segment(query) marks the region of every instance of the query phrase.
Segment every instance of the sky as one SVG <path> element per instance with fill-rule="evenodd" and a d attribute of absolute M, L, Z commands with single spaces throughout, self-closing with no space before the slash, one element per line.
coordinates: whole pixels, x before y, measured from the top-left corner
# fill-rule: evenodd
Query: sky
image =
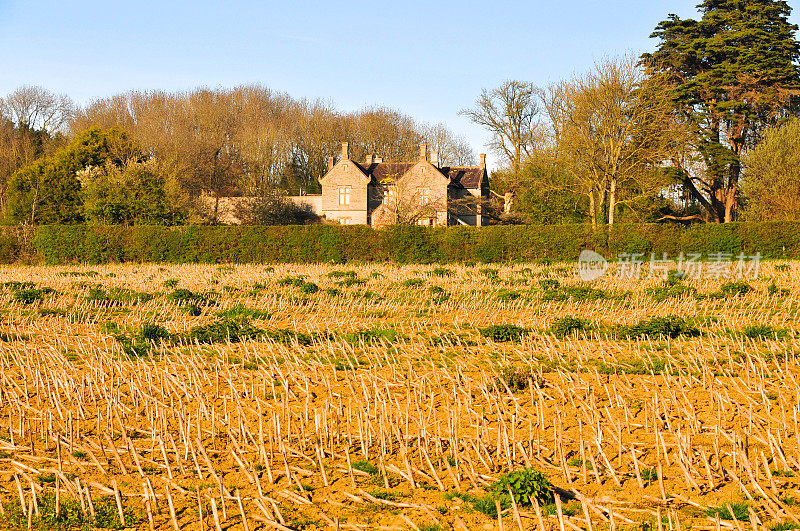
<path fill-rule="evenodd" d="M 509 78 L 543 85 L 586 71 L 606 57 L 652 50 L 656 42 L 648 38 L 656 24 L 671 13 L 694 18 L 696 0 L 501 0 L 477 2 L 469 0 L 374 2 L 355 0 L 332 2 L 233 0 L 90 1 L 86 0 L 0 0 L 0 96 L 28 83 L 71 96 L 79 104 L 133 89 L 189 90 L 198 87 L 231 87 L 254 82 L 297 98 L 324 99 L 344 112 L 371 106 L 389 106 L 426 123 L 442 123 L 469 141 L 476 153 L 486 151 L 487 133 L 458 113 L 473 104 L 483 88 L 492 88 Z M 800 24 L 800 9 L 793 14 L 792 21 Z"/>

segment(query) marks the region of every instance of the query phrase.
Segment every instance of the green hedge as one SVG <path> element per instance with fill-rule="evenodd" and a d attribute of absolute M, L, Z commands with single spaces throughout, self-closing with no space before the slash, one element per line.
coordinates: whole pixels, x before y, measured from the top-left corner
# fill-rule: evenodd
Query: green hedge
<path fill-rule="evenodd" d="M 800 222 L 771 222 L 765 223 L 702 224 L 685 227 L 677 225 L 619 225 L 594 231 L 588 225 L 512 226 L 432 228 L 399 226 L 377 231 L 364 226 L 332 226 L 326 225 L 279 227 L 208 226 L 163 227 L 159 226 L 90 226 L 86 225 L 42 226 L 35 229 L 7 227 L 0 231 L 0 262 L 73 263 L 142 262 L 175 263 L 255 263 L 278 262 L 312 263 L 353 261 L 358 262 L 437 263 L 455 262 L 564 261 L 575 260 L 583 249 L 592 249 L 609 258 L 624 253 L 665 253 L 674 259 L 680 252 L 709 254 L 717 252 L 754 254 L 759 251 L 765 258 L 800 258 Z"/>

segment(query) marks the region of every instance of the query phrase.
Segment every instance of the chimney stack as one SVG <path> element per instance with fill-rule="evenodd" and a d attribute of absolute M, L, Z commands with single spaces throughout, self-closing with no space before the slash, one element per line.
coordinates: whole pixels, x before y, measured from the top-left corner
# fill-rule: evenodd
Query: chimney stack
<path fill-rule="evenodd" d="M 383 161 L 382 157 L 377 157 L 377 155 L 374 159 L 374 162 L 377 164 L 379 164 L 383 162 Z"/>
<path fill-rule="evenodd" d="M 349 146 L 348 142 L 342 142 L 341 160 L 348 160 L 349 158 L 348 146 Z"/>
<path fill-rule="evenodd" d="M 439 164 L 438 151 L 431 151 L 430 160 L 431 164 L 437 167 L 439 166 Z"/>
<path fill-rule="evenodd" d="M 480 154 L 480 167 L 485 169 L 486 165 L 486 154 L 482 154 L 484 153 Z"/>
<path fill-rule="evenodd" d="M 420 160 L 427 160 L 427 144 L 424 142 L 420 144 Z"/>
<path fill-rule="evenodd" d="M 334 158 L 335 157 L 331 156 L 329 157 L 328 158 L 328 171 L 332 170 L 334 165 Z"/>
<path fill-rule="evenodd" d="M 366 160 L 366 165 L 371 165 L 373 162 L 373 154 L 368 154 Z"/>

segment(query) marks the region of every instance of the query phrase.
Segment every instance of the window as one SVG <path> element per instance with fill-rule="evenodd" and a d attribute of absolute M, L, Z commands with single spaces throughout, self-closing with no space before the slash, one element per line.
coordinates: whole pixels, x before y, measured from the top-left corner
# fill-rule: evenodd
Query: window
<path fill-rule="evenodd" d="M 387 206 L 391 206 L 394 204 L 396 197 L 396 190 L 391 188 L 384 191 L 384 204 Z"/>
<path fill-rule="evenodd" d="M 420 206 L 424 206 L 429 204 L 431 200 L 431 190 L 428 188 L 418 188 L 418 200 Z"/>
<path fill-rule="evenodd" d="M 341 225 L 348 225 L 352 224 L 352 218 L 348 217 L 342 217 L 337 219 Z"/>
<path fill-rule="evenodd" d="M 338 188 L 339 196 L 339 206 L 349 206 L 350 202 L 352 187 L 350 186 L 341 186 Z"/>

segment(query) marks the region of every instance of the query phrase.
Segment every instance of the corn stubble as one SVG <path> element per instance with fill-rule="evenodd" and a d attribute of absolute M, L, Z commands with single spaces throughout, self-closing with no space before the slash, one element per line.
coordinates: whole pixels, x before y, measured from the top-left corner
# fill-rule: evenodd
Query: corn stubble
<path fill-rule="evenodd" d="M 606 278 L 593 285 L 592 297 L 577 297 L 574 265 L 509 265 L 488 276 L 475 267 L 448 266 L 449 275 L 438 274 L 433 266 L 295 266 L 125 265 L 90 268 L 2 267 L 0 371 L 0 524 L 17 529 L 108 527 L 150 529 L 519 529 L 687 529 L 800 528 L 795 499 L 800 499 L 799 387 L 797 364 L 798 266 L 764 267 L 752 290 L 717 297 L 722 281 L 690 281 L 673 296 L 650 296 L 661 280 L 622 281 Z M 678 315 L 700 332 L 676 337 L 616 334 L 622 327 Z M 554 334 L 553 321 L 571 315 L 580 326 Z M 782 333 L 747 335 L 741 331 L 758 324 Z M 224 330 L 201 341 L 191 330 Z M 177 289 L 189 290 L 191 299 L 169 296 Z M 38 289 L 37 297 L 14 295 L 22 289 Z M 515 334 L 481 333 L 498 326 Z M 98 289 L 125 296 L 97 297 Z M 247 335 L 232 338 L 229 332 L 246 329 Z M 525 487 L 536 496 L 513 491 Z"/>

